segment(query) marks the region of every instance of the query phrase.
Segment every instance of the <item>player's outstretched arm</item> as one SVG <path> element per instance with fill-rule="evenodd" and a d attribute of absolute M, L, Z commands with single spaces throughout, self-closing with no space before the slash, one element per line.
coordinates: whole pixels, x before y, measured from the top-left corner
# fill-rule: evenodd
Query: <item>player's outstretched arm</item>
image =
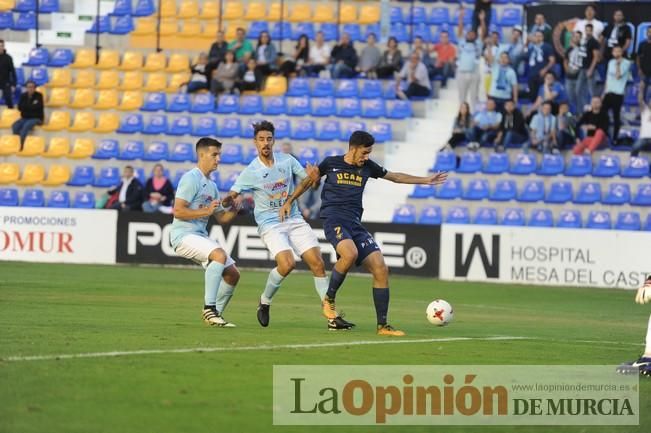
<path fill-rule="evenodd" d="M 222 205 L 224 208 L 228 208 L 232 206 L 235 202 L 235 200 L 239 195 L 240 194 L 232 190 L 228 192 L 228 194 L 222 200 Z"/>
<path fill-rule="evenodd" d="M 320 181 L 320 173 L 319 168 L 311 164 L 307 164 L 306 171 L 308 176 L 304 178 L 293 193 L 289 195 L 279 212 L 279 217 L 281 221 L 291 214 L 291 207 L 293 202 L 295 201 L 316 182 Z"/>
<path fill-rule="evenodd" d="M 421 184 L 438 185 L 443 183 L 447 180 L 448 172 L 438 172 L 432 175 L 428 176 L 415 176 L 403 173 L 397 172 L 389 172 L 382 178 L 390 181 L 395 183 L 408 184 Z"/>
<path fill-rule="evenodd" d="M 190 209 L 188 201 L 178 198 L 175 199 L 173 211 L 174 217 L 180 220 L 188 221 L 212 215 L 219 205 L 219 201 L 217 200 L 212 201 L 207 207 L 196 209 Z"/>

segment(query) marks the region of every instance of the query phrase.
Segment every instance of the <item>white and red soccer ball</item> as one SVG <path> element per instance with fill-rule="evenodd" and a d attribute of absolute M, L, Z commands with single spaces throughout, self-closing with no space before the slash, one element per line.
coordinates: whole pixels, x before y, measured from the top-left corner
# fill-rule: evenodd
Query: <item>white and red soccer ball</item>
<path fill-rule="evenodd" d="M 453 308 L 446 300 L 436 299 L 427 306 L 426 313 L 427 320 L 432 324 L 438 326 L 444 326 L 448 324 L 453 320 L 454 316 Z"/>

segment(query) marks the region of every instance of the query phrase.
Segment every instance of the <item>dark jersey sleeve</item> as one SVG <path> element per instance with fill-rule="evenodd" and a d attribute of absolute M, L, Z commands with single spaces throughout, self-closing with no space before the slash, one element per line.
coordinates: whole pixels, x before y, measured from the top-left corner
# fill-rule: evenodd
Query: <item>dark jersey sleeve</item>
<path fill-rule="evenodd" d="M 368 160 L 367 164 L 370 170 L 370 177 L 375 178 L 382 178 L 387 174 L 387 170 L 383 167 L 371 160 Z"/>
<path fill-rule="evenodd" d="M 330 159 L 330 157 L 327 157 L 319 164 L 318 169 L 319 167 L 320 176 L 325 176 L 329 167 Z"/>

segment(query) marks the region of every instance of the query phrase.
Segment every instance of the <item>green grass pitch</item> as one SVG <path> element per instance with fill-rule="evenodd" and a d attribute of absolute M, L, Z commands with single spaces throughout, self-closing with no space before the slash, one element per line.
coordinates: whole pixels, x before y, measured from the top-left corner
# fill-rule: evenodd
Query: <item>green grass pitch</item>
<path fill-rule="evenodd" d="M 310 275 L 298 272 L 287 279 L 274 301 L 269 329 L 260 328 L 255 318 L 255 307 L 267 274 L 246 270 L 225 317 L 239 326 L 235 329 L 212 329 L 200 321 L 203 290 L 203 272 L 199 269 L 32 264 L 0 262 L 0 433 L 199 432 L 244 433 L 261 432 L 435 432 L 651 432 L 651 380 L 641 380 L 640 404 L 641 414 L 639 427 L 383 427 L 292 427 L 272 425 L 272 365 L 281 364 L 615 364 L 638 357 L 641 352 L 650 308 L 634 304 L 632 291 L 443 282 L 416 278 L 392 277 L 390 322 L 406 331 L 409 339 L 456 337 L 518 336 L 536 339 L 504 341 L 479 340 L 287 349 L 269 346 L 382 340 L 373 333 L 375 320 L 369 276 L 350 276 L 339 293 L 338 304 L 358 326 L 353 332 L 335 333 L 326 330 Z M 234 348 L 242 346 L 268 346 L 261 350 L 190 353 L 141 354 L 132 356 L 7 362 L 8 357 L 101 352 L 199 348 Z M 454 306 L 456 316 L 453 325 L 439 329 L 428 324 L 424 315 L 426 304 L 434 298 L 444 298 Z"/>

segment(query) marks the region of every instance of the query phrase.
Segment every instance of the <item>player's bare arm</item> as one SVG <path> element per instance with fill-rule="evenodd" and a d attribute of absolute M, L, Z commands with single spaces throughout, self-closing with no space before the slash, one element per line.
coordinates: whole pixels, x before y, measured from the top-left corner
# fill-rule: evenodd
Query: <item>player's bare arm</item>
<path fill-rule="evenodd" d="M 237 201 L 235 200 L 239 195 L 240 194 L 234 191 L 229 191 L 227 195 L 222 200 L 222 206 L 226 208 L 233 206 L 233 204 Z"/>
<path fill-rule="evenodd" d="M 430 176 L 415 176 L 403 173 L 397 172 L 389 172 L 382 178 L 390 181 L 395 183 L 408 184 L 421 184 L 438 185 L 443 183 L 447 180 L 448 174 L 447 172 L 438 172 Z"/>
<path fill-rule="evenodd" d="M 176 197 L 173 210 L 174 217 L 180 220 L 188 221 L 212 215 L 219 205 L 219 200 L 214 200 L 207 206 L 202 208 L 196 209 L 190 209 L 189 206 L 190 202 Z"/>
<path fill-rule="evenodd" d="M 304 178 L 293 193 L 289 195 L 283 205 L 279 211 L 279 216 L 281 221 L 284 221 L 286 217 L 291 214 L 291 209 L 292 203 L 296 200 L 306 191 L 311 187 L 314 181 L 308 172 L 308 176 Z"/>

